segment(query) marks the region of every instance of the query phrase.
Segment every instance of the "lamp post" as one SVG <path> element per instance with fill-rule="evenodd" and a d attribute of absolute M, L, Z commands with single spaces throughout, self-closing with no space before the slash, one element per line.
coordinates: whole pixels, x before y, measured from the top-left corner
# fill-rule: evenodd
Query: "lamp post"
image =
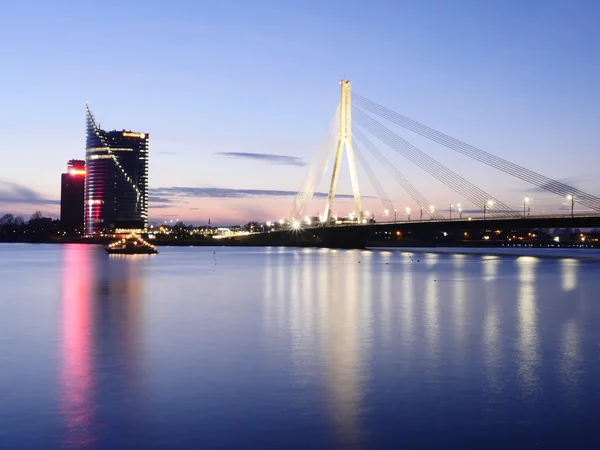
<path fill-rule="evenodd" d="M 394 222 L 397 222 L 397 211 L 398 210 L 394 209 Z"/>
<path fill-rule="evenodd" d="M 435 210 L 435 206 L 431 205 L 430 204 L 429 210 L 430 208 L 430 219 L 433 219 L 433 215 Z"/>
<path fill-rule="evenodd" d="M 450 204 L 449 215 L 449 220 L 452 220 L 452 212 L 453 204 Z"/>
<path fill-rule="evenodd" d="M 411 208 L 409 207 L 407 207 L 406 210 L 406 212 L 408 216 L 408 221 L 412 220 L 410 218 L 410 216 Z"/>
<path fill-rule="evenodd" d="M 384 210 L 384 214 L 386 217 L 386 222 L 389 221 L 389 210 L 387 209 Z"/>
<path fill-rule="evenodd" d="M 528 216 L 530 212 L 530 208 L 529 206 L 530 200 L 529 196 L 526 196 L 524 200 L 523 208 L 524 214 L 523 212 L 524 217 Z"/>
<path fill-rule="evenodd" d="M 420 206 L 420 219 L 422 222 L 423 218 L 423 206 Z"/>
<path fill-rule="evenodd" d="M 459 204 L 457 205 L 459 214 L 459 218 L 462 219 L 462 214 L 463 210 L 462 209 L 461 204 Z"/>
<path fill-rule="evenodd" d="M 573 195 L 569 194 L 567 197 L 567 200 L 569 200 L 571 204 L 571 216 L 573 219 L 574 215 L 574 202 L 575 198 Z"/>

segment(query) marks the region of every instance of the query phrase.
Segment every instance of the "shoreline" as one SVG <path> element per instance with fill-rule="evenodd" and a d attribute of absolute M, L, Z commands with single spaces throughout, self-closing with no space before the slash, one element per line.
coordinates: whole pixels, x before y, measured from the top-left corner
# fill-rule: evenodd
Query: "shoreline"
<path fill-rule="evenodd" d="M 529 247 L 483 246 L 383 246 L 384 245 L 368 245 L 361 251 L 382 251 L 421 254 L 440 254 L 480 256 L 508 256 L 515 257 L 528 256 L 542 258 L 564 258 L 594 260 L 600 260 L 600 247 L 581 247 L 577 246 L 569 247 Z M 322 247 L 308 245 L 304 246 L 276 245 L 270 244 L 248 243 L 241 241 L 223 242 L 180 242 L 176 243 L 154 242 L 154 245 L 162 247 L 229 247 L 252 248 L 282 247 L 293 248 L 313 248 L 318 249 Z M 64 241 L 28 242 L 0 242 L 0 244 L 28 244 L 32 245 L 49 244 L 61 244 L 68 245 L 72 244 L 95 245 L 107 245 L 103 242 L 86 240 L 68 240 Z"/>

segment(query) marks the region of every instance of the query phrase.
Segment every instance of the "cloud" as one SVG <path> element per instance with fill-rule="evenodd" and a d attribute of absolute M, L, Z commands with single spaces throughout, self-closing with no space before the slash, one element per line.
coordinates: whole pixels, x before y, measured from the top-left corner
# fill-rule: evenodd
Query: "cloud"
<path fill-rule="evenodd" d="M 60 200 L 48 199 L 44 198 L 41 194 L 25 186 L 15 183 L 0 180 L 0 203 L 26 204 L 37 205 L 56 205 L 60 204 Z"/>
<path fill-rule="evenodd" d="M 172 203 L 172 200 L 168 198 L 164 197 L 158 196 L 149 195 L 149 199 L 148 197 L 149 202 L 156 203 Z"/>
<path fill-rule="evenodd" d="M 242 189 L 220 188 L 196 187 L 162 187 L 160 188 L 151 188 L 150 191 L 151 196 L 155 196 L 159 198 L 167 198 L 172 200 L 172 197 L 192 197 L 215 198 L 237 199 L 242 198 L 256 198 L 279 197 L 295 197 L 298 191 L 280 190 Z M 317 192 L 313 194 L 315 198 L 323 198 L 327 197 L 327 193 Z M 337 194 L 335 198 L 353 198 L 352 194 Z M 363 196 L 363 198 L 373 198 L 371 197 Z"/>
<path fill-rule="evenodd" d="M 261 153 L 235 152 L 218 152 L 217 154 L 228 157 L 235 158 L 245 159 L 249 159 L 257 161 L 267 162 L 273 164 L 284 165 L 299 166 L 306 166 L 306 163 L 300 158 L 296 157 Z"/>

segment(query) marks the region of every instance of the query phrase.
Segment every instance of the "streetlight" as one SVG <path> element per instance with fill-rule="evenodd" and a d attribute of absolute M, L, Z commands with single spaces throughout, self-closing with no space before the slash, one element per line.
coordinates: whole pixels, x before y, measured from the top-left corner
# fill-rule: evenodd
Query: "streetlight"
<path fill-rule="evenodd" d="M 463 210 L 462 209 L 461 204 L 457 204 L 459 215 L 460 219 L 462 219 L 462 214 Z"/>
<path fill-rule="evenodd" d="M 408 216 L 408 221 L 412 220 L 410 218 L 410 216 L 411 208 L 409 207 L 407 207 L 406 210 L 406 212 Z"/>
<path fill-rule="evenodd" d="M 487 209 L 492 207 L 494 203 L 493 200 L 488 200 L 488 202 L 486 203 L 484 203 L 484 220 L 486 217 L 486 213 Z"/>
<path fill-rule="evenodd" d="M 386 221 L 389 221 L 389 210 L 387 209 L 384 210 L 384 214 L 386 217 Z"/>
<path fill-rule="evenodd" d="M 394 209 L 394 222 L 397 222 L 397 211 L 398 210 Z"/>
<path fill-rule="evenodd" d="M 575 196 L 574 196 L 570 194 L 567 197 L 567 201 L 568 199 L 571 203 L 571 217 L 574 217 L 574 204 Z"/>
<path fill-rule="evenodd" d="M 449 215 L 449 220 L 452 220 L 452 212 L 453 204 L 450 204 Z"/>
<path fill-rule="evenodd" d="M 424 210 L 423 206 L 420 206 L 420 220 L 423 220 L 423 208 Z"/>
<path fill-rule="evenodd" d="M 530 197 L 528 196 L 527 195 L 524 199 L 523 209 L 524 213 L 523 214 L 525 218 L 528 215 L 530 215 L 530 207 L 529 205 L 530 201 Z"/>
<path fill-rule="evenodd" d="M 431 204 L 429 208 L 430 210 L 430 219 L 433 219 L 433 214 L 435 210 L 435 207 L 432 205 Z"/>

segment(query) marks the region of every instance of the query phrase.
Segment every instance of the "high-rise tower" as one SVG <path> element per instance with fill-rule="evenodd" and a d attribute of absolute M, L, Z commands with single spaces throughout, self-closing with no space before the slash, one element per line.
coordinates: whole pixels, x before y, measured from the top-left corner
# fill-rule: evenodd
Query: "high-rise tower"
<path fill-rule="evenodd" d="M 104 131 L 97 123 L 88 105 L 86 105 L 87 113 L 85 199 L 85 224 L 86 234 L 90 235 L 123 231 L 146 231 L 148 226 L 148 159 L 149 137 L 147 133 L 127 131 Z"/>

